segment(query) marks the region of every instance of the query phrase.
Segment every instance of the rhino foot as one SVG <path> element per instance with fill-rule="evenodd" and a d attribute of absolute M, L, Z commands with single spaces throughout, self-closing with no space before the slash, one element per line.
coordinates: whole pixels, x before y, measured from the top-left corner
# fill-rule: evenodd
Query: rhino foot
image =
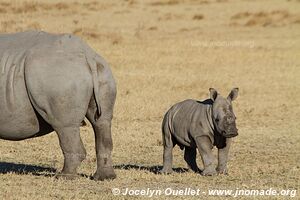
<path fill-rule="evenodd" d="M 204 169 L 201 173 L 201 175 L 206 176 L 210 176 L 217 175 L 217 171 L 215 169 L 211 168 L 208 168 Z"/>
<path fill-rule="evenodd" d="M 79 177 L 79 175 L 75 174 L 70 174 L 58 173 L 60 174 L 56 174 L 55 177 L 55 178 L 59 179 L 72 180 L 73 180 Z"/>
<path fill-rule="evenodd" d="M 169 174 L 173 173 L 172 167 L 171 169 L 168 169 L 164 168 L 158 173 L 163 174 Z"/>
<path fill-rule="evenodd" d="M 218 174 L 228 175 L 228 171 L 227 168 L 220 168 L 218 166 L 216 170 Z"/>
<path fill-rule="evenodd" d="M 116 175 L 113 169 L 111 168 L 104 168 L 99 171 L 97 169 L 97 172 L 93 175 L 92 179 L 96 181 L 111 180 L 115 179 L 116 177 Z"/>

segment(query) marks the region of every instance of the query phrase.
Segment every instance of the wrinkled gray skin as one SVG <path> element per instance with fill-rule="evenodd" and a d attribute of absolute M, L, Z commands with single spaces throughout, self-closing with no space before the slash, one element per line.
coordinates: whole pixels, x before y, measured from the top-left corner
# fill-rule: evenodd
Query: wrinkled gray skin
<path fill-rule="evenodd" d="M 94 128 L 97 159 L 97 169 L 93 178 L 97 180 L 112 179 L 116 177 L 112 164 L 111 153 L 112 149 L 111 124 L 116 93 L 116 85 L 108 64 L 94 51 L 76 36 L 67 34 L 51 34 L 43 32 L 24 32 L 22 33 L 0 35 L 0 119 L 0 138 L 7 140 L 21 140 L 44 135 L 55 130 L 58 136 L 60 145 L 64 156 L 64 166 L 60 176 L 70 179 L 76 177 L 78 165 L 86 158 L 86 151 L 81 140 L 79 126 L 86 116 Z"/>
<path fill-rule="evenodd" d="M 162 125 L 163 143 L 164 147 L 163 158 L 163 166 L 162 173 L 172 173 L 172 152 L 173 148 L 176 144 L 180 146 L 181 149 L 184 149 L 184 158 L 187 163 L 189 168 L 195 172 L 199 171 L 196 161 L 196 149 L 197 147 L 203 161 L 204 169 L 200 174 L 204 175 L 227 174 L 227 163 L 229 150 L 231 142 L 231 138 L 237 136 L 238 134 L 235 122 L 236 118 L 233 112 L 232 105 L 232 101 L 236 99 L 238 95 L 238 88 L 233 88 L 227 98 L 220 96 L 215 89 L 210 88 L 210 98 L 202 102 L 194 100 L 188 100 L 178 103 L 171 107 L 165 115 Z M 216 169 L 213 165 L 214 158 L 212 152 L 213 145 L 218 148 L 218 165 Z"/>

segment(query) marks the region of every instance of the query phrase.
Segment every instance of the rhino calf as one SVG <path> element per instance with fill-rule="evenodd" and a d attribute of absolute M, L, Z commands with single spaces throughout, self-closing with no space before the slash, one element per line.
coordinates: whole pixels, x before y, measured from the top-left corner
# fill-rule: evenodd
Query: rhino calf
<path fill-rule="evenodd" d="M 116 85 L 110 69 L 106 61 L 79 38 L 69 34 L 51 34 L 43 32 L 30 31 L 14 34 L 0 34 L 0 41 L 0 138 L 8 140 L 21 140 L 41 136 L 56 130 L 59 139 L 59 143 L 64 156 L 64 164 L 62 172 L 59 176 L 70 178 L 76 177 L 78 165 L 85 159 L 86 151 L 80 137 L 80 124 L 86 116 L 91 123 L 95 134 L 95 141 L 97 160 L 97 169 L 94 175 L 94 180 L 112 179 L 116 177 L 112 164 L 111 153 L 112 149 L 111 124 L 116 93 Z"/>
<path fill-rule="evenodd" d="M 165 115 L 162 124 L 163 146 L 163 166 L 162 173 L 172 173 L 172 153 L 173 147 L 177 144 L 183 150 L 184 148 L 184 158 L 187 163 L 189 168 L 195 172 L 199 171 L 196 161 L 196 149 L 197 147 L 203 161 L 204 169 L 201 173 L 203 175 L 227 174 L 227 164 L 228 156 L 231 140 L 231 138 L 237 136 L 238 134 L 235 121 L 237 121 L 232 108 L 232 101 L 236 99 L 238 95 L 238 88 L 233 88 L 227 98 L 222 97 L 215 89 L 210 88 L 210 99 L 201 102 L 194 100 L 186 100 L 176 104 L 169 109 Z M 213 157 L 212 150 L 213 146 L 218 147 L 218 165 L 216 169 L 213 165 L 214 155 Z"/>

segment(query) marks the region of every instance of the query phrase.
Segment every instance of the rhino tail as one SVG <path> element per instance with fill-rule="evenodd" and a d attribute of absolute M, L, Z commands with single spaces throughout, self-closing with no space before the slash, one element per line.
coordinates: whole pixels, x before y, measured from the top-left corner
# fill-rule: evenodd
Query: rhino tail
<path fill-rule="evenodd" d="M 100 117 L 101 113 L 101 109 L 99 97 L 99 89 L 98 76 L 98 72 L 97 67 L 98 69 L 98 64 L 94 58 L 89 58 L 91 57 L 86 56 L 87 64 L 88 64 L 91 71 L 92 75 L 93 86 L 94 98 L 96 102 L 97 107 L 97 111 L 95 116 L 95 120 L 96 120 Z M 100 62 L 99 64 L 101 64 Z"/>

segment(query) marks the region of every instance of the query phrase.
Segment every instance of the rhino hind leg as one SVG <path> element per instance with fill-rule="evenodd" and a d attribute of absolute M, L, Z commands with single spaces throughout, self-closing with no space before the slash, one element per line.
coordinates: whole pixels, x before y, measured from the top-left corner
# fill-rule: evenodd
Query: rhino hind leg
<path fill-rule="evenodd" d="M 164 146 L 163 157 L 163 167 L 161 171 L 159 172 L 165 174 L 169 174 L 173 172 L 172 165 L 173 156 L 172 151 L 173 151 L 173 147 L 170 147 Z"/>
<path fill-rule="evenodd" d="M 184 155 L 184 159 L 186 162 L 189 168 L 190 169 L 195 172 L 196 172 L 196 173 L 200 171 L 197 165 L 196 160 L 196 148 L 186 147 L 185 146 Z"/>
<path fill-rule="evenodd" d="M 172 136 L 166 123 L 162 131 L 163 133 L 163 167 L 161 171 L 159 172 L 165 174 L 169 174 L 173 172 L 172 166 L 173 158 L 173 147 L 175 146 L 175 142 L 173 136 Z"/>
<path fill-rule="evenodd" d="M 93 125 L 94 131 L 95 131 L 96 143 L 97 165 L 97 169 L 93 177 L 94 180 L 100 180 L 102 181 L 106 179 L 115 179 L 116 175 L 113 168 L 111 155 L 112 149 L 111 127 L 111 121 L 109 120 L 100 120 L 97 124 Z"/>
<path fill-rule="evenodd" d="M 95 136 L 95 141 L 97 164 L 97 169 L 93 177 L 94 180 L 98 180 L 102 181 L 106 179 L 115 179 L 116 175 L 113 168 L 112 158 L 111 155 L 113 147 L 112 137 L 111 130 L 111 123 L 113 115 L 113 110 L 116 94 L 114 88 L 106 86 L 101 86 L 100 90 L 104 93 L 99 97 L 100 99 L 101 114 L 102 115 L 98 116 L 97 111 L 97 107 L 96 102 L 94 97 L 92 97 L 90 102 L 86 116 L 90 122 L 93 128 Z"/>
<path fill-rule="evenodd" d="M 64 165 L 61 173 L 56 176 L 68 179 L 73 179 L 78 176 L 77 173 L 77 169 L 81 162 L 85 159 L 86 155 L 86 151 L 83 144 L 80 136 L 80 132 L 79 127 L 66 127 L 62 128 L 57 128 L 56 131 L 58 135 L 59 141 L 64 157 Z"/>

